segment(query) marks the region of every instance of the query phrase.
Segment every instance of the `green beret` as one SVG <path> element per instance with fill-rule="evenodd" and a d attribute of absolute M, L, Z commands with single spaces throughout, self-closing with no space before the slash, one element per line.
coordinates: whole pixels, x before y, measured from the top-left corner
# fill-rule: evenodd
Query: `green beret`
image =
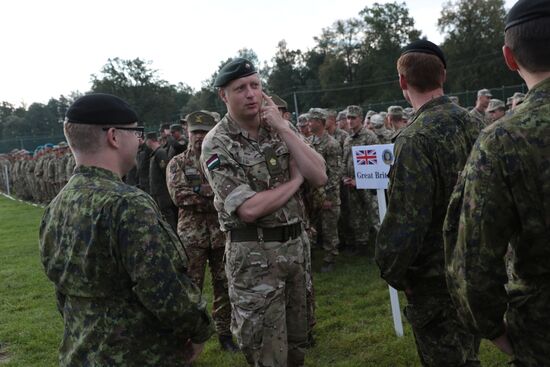
<path fill-rule="evenodd" d="M 422 40 L 422 39 L 413 42 L 403 48 L 401 55 L 404 55 L 409 53 L 414 52 L 429 54 L 437 56 L 442 62 L 445 69 L 446 69 L 446 62 L 444 54 L 442 50 L 438 46 L 431 42 L 427 40 Z"/>
<path fill-rule="evenodd" d="M 510 10 L 507 15 L 505 23 L 505 31 L 514 26 L 540 18 L 546 17 L 550 17 L 550 2 L 547 0 L 519 0 Z"/>
<path fill-rule="evenodd" d="M 257 73 L 257 72 L 254 66 L 249 60 L 242 58 L 235 58 L 224 65 L 219 72 L 216 78 L 214 83 L 214 87 L 223 87 L 233 80 L 248 76 Z"/>
<path fill-rule="evenodd" d="M 98 93 L 92 93 L 78 98 L 68 109 L 66 115 L 66 122 L 71 123 L 97 125 L 123 125 L 135 123 L 139 120 L 136 113 L 125 101 L 120 98 L 110 94 Z"/>
<path fill-rule="evenodd" d="M 191 113 L 187 115 L 188 130 L 189 132 L 202 131 L 210 131 L 216 124 L 216 119 L 212 114 L 205 111 L 197 111 Z"/>

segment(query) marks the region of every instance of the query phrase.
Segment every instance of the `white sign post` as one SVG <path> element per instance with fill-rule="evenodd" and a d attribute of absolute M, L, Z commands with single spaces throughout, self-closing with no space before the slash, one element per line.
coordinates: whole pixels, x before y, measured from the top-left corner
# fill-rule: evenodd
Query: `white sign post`
<path fill-rule="evenodd" d="M 359 146 L 352 147 L 352 151 L 354 162 L 356 187 L 359 189 L 377 189 L 377 194 L 380 224 L 381 224 L 386 213 L 386 206 L 385 191 L 389 184 L 388 173 L 391 165 L 394 159 L 393 148 L 393 144 L 383 144 L 381 145 Z M 399 301 L 397 292 L 393 287 L 389 286 L 389 290 L 391 307 L 395 332 L 400 337 L 404 336 Z"/>

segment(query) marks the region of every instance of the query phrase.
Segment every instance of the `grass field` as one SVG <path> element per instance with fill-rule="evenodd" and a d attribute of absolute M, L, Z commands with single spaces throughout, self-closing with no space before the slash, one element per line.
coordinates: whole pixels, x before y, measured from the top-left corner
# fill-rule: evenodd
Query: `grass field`
<path fill-rule="evenodd" d="M 405 323 L 405 337 L 397 338 L 393 331 L 387 286 L 380 279 L 375 264 L 366 258 L 341 256 L 335 272 L 328 274 L 314 273 L 317 302 L 316 346 L 308 351 L 306 358 L 306 366 L 336 366 L 340 367 L 349 366 L 419 366 L 410 327 Z M 42 209 L 0 196 L 0 366 L 34 366 L 45 367 L 57 365 L 57 348 L 63 331 L 61 318 L 55 306 L 53 286 L 46 278 L 39 260 L 37 236 Z M 202 357 L 194 366 L 232 366 L 247 366 L 241 354 L 231 355 L 221 352 L 215 337 L 208 342 Z M 504 366 L 507 359 L 488 343 L 483 341 L 480 358 L 483 366 Z M 204 296 L 209 300 L 213 299 L 208 279 Z M 314 252 L 315 269 L 319 268 L 320 253 Z"/>

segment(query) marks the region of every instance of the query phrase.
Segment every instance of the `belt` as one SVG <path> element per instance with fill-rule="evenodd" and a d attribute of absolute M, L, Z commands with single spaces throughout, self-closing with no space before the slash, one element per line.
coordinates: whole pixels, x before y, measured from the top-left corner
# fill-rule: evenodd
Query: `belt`
<path fill-rule="evenodd" d="M 255 226 L 251 226 L 230 230 L 230 236 L 231 242 L 247 242 L 252 241 L 275 242 L 285 242 L 291 239 L 297 238 L 301 234 L 302 230 L 301 221 L 290 225 L 269 228 L 264 228 Z"/>

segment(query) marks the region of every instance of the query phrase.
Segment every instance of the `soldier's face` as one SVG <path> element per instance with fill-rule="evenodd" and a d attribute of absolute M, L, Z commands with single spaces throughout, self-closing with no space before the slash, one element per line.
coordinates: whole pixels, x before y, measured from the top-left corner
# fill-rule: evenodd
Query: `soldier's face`
<path fill-rule="evenodd" d="M 206 131 L 195 131 L 193 132 L 189 132 L 189 140 L 191 145 L 196 152 L 200 152 L 202 147 L 202 143 L 204 138 L 207 133 Z"/>
<path fill-rule="evenodd" d="M 233 117 L 247 120 L 253 118 L 258 115 L 261 107 L 262 97 L 262 91 L 260 79 L 257 74 L 252 74 L 252 75 L 231 81 L 229 84 L 220 91 L 220 96 L 227 106 L 229 112 Z"/>
<path fill-rule="evenodd" d="M 362 120 L 361 116 L 347 116 L 347 120 L 351 129 L 355 131 L 357 131 L 361 128 L 362 124 Z"/>
<path fill-rule="evenodd" d="M 309 120 L 308 123 L 310 131 L 314 134 L 317 134 L 322 130 L 323 126 L 321 121 L 315 120 Z"/>

